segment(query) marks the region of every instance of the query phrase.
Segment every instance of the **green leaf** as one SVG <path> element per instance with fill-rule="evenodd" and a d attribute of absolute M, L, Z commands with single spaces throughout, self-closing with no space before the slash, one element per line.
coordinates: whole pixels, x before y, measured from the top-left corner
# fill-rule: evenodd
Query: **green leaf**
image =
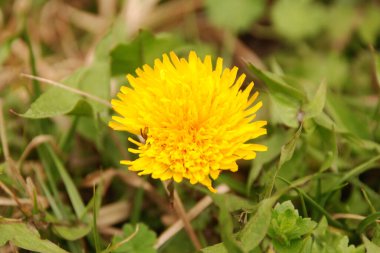
<path fill-rule="evenodd" d="M 236 0 L 232 1 L 228 0 L 206 0 L 205 4 L 208 17 L 215 25 L 228 29 L 234 32 L 247 29 L 257 20 L 262 16 L 264 9 L 265 5 L 265 1 L 261 0 Z M 228 18 L 226 18 L 226 13 L 228 13 Z"/>
<path fill-rule="evenodd" d="M 261 70 L 250 64 L 248 66 L 251 71 L 260 79 L 264 81 L 269 91 L 269 95 L 271 99 L 272 104 L 272 108 L 275 118 L 274 120 L 293 128 L 295 128 L 299 126 L 297 117 L 301 107 L 301 105 L 305 100 L 305 96 L 300 90 L 295 87 L 290 85 L 286 82 L 279 76 L 267 71 Z"/>
<path fill-rule="evenodd" d="M 361 38 L 365 43 L 369 44 L 374 45 L 376 41 L 376 39 L 380 33 L 380 20 L 378 14 L 379 16 L 380 8 L 375 4 L 369 4 L 366 9 L 364 13 L 362 18 L 362 22 L 360 23 L 358 31 Z"/>
<path fill-rule="evenodd" d="M 257 211 L 249 220 L 242 230 L 238 233 L 238 239 L 240 240 L 243 247 L 246 251 L 250 251 L 259 245 L 266 235 L 270 224 L 272 212 L 272 207 L 278 198 L 272 197 L 261 201 Z"/>
<path fill-rule="evenodd" d="M 322 81 L 322 82 L 317 90 L 313 99 L 305 106 L 304 110 L 305 114 L 304 119 L 312 118 L 319 115 L 322 112 L 325 105 L 326 95 L 327 86 L 325 81 Z"/>
<path fill-rule="evenodd" d="M 156 252 L 154 246 L 156 239 L 156 234 L 152 231 L 143 223 L 139 223 L 135 227 L 129 224 L 123 225 L 123 237 L 119 236 L 115 236 L 113 239 L 113 243 L 111 248 L 121 242 L 127 238 L 131 238 L 129 240 L 122 244 L 118 247 L 113 249 L 112 252 L 116 252 L 120 253 L 124 252 L 133 253 L 142 253 L 140 252 L 148 253 L 152 253 Z M 138 230 L 136 229 L 138 225 Z M 133 236 L 134 232 L 136 234 Z"/>
<path fill-rule="evenodd" d="M 56 167 L 60 176 L 61 177 L 64 184 L 70 200 L 73 206 L 76 215 L 78 219 L 82 218 L 86 211 L 85 206 L 79 193 L 72 179 L 64 166 L 52 149 L 49 145 L 48 150 L 48 151 L 50 155 L 53 160 Z"/>
<path fill-rule="evenodd" d="M 91 116 L 96 112 L 103 112 L 107 110 L 107 107 L 95 101 L 90 101 L 83 98 L 79 95 L 57 87 L 53 87 L 39 97 L 33 103 L 25 113 L 19 116 L 36 119 L 45 118 L 67 114 L 85 116 Z M 92 66 L 83 68 L 78 70 L 65 80 L 63 83 L 71 87 L 75 88 L 104 99 L 109 99 L 109 82 L 110 78 L 109 73 L 109 67 L 107 63 L 104 63 L 94 63 Z"/>
<path fill-rule="evenodd" d="M 172 51 L 182 45 L 182 41 L 177 37 L 167 35 L 163 34 L 155 36 L 147 31 L 141 31 L 135 39 L 129 43 L 125 43 L 117 45 L 110 53 L 111 57 L 111 71 L 113 76 L 123 74 L 134 73 L 137 68 L 145 64 L 152 65 L 155 58 L 161 58 L 162 54 Z"/>
<path fill-rule="evenodd" d="M 369 240 L 368 239 L 367 237 L 363 235 L 362 237 L 365 247 L 367 251 L 367 253 L 379 253 L 380 251 L 380 247 L 374 243 Z"/>
<path fill-rule="evenodd" d="M 325 11 L 322 5 L 318 3 L 314 2 L 310 0 L 300 0 L 296 1 L 292 0 L 280 0 L 276 1 L 272 9 L 271 17 L 275 28 L 277 32 L 286 38 L 293 40 L 299 40 L 308 37 L 315 36 L 320 32 L 324 25 L 324 21 L 326 17 Z"/>
<path fill-rule="evenodd" d="M 224 247 L 224 243 L 220 243 L 213 245 L 202 249 L 201 252 L 206 253 L 228 253 L 228 252 L 225 246 Z"/>
<path fill-rule="evenodd" d="M 283 146 L 282 146 L 281 150 L 280 159 L 278 164 L 278 168 L 281 168 L 285 162 L 289 161 L 293 156 L 296 145 L 302 131 L 302 125 L 300 125 L 300 126 L 290 141 Z"/>
<path fill-rule="evenodd" d="M 327 220 L 323 217 L 318 226 L 313 233 L 314 235 L 315 241 L 313 244 L 313 252 L 339 253 L 364 253 L 364 248 L 359 246 L 358 248 L 353 245 L 349 245 L 349 241 L 347 236 L 337 233 L 331 232 L 328 228 Z"/>
<path fill-rule="evenodd" d="M 368 115 L 362 115 L 358 113 L 351 107 L 347 103 L 342 96 L 335 94 L 330 93 L 327 95 L 326 108 L 329 114 L 337 125 L 336 130 L 339 131 L 343 131 L 351 133 L 354 135 L 364 139 L 370 139 L 370 137 L 368 125 Z"/>
<path fill-rule="evenodd" d="M 264 192 L 264 196 L 267 198 L 271 196 L 278 174 L 280 170 L 286 162 L 290 160 L 293 156 L 296 145 L 302 131 L 302 126 L 301 124 L 299 128 L 296 132 L 292 137 L 290 141 L 281 147 L 280 159 L 275 168 L 270 172 L 269 177 L 266 181 Z"/>
<path fill-rule="evenodd" d="M 67 240 L 72 241 L 77 240 L 87 235 L 91 230 L 91 226 L 85 224 L 81 224 L 79 225 L 74 226 L 58 225 L 53 225 L 53 231 L 59 236 Z"/>
<path fill-rule="evenodd" d="M 247 199 L 231 194 L 225 193 L 227 194 L 215 194 L 211 195 L 211 196 L 216 204 L 222 208 L 222 207 L 228 211 L 229 212 L 233 212 L 239 210 L 246 209 L 244 210 L 250 209 L 254 209 L 257 205 L 252 203 L 252 202 Z"/>
<path fill-rule="evenodd" d="M 324 128 L 320 128 L 320 132 L 322 136 L 322 137 L 326 139 L 324 148 L 327 152 L 326 151 L 326 156 L 320 168 L 321 173 L 322 172 L 331 167 L 335 170 L 337 170 L 338 156 L 338 148 L 337 139 L 335 131 L 335 129 L 329 130 L 325 130 Z"/>
<path fill-rule="evenodd" d="M 248 64 L 249 69 L 259 78 L 264 81 L 266 85 L 267 85 L 270 92 L 270 93 L 274 93 L 276 97 L 280 98 L 286 101 L 295 100 L 301 101 L 305 100 L 305 97 L 303 93 L 297 88 L 288 84 L 282 77 L 273 73 L 263 70 L 261 70 L 257 68 L 253 65 L 252 64 Z"/>
<path fill-rule="evenodd" d="M 371 159 L 353 168 L 348 172 L 343 175 L 343 176 L 339 178 L 335 184 L 336 185 L 340 185 L 351 178 L 361 174 L 362 173 L 372 168 L 373 164 L 379 160 L 380 160 L 380 155 L 377 155 Z"/>
<path fill-rule="evenodd" d="M 202 249 L 202 252 L 244 252 L 240 242 L 236 240 L 236 235 L 233 234 L 233 224 L 230 213 L 239 210 L 243 209 L 247 209 L 251 210 L 255 209 L 257 205 L 253 204 L 248 200 L 235 195 L 229 194 L 217 195 L 219 194 L 215 194 L 211 196 L 220 209 L 219 217 L 219 221 L 223 243 L 221 243 Z"/>
<path fill-rule="evenodd" d="M 360 222 L 357 229 L 359 234 L 363 233 L 368 226 L 377 221 L 377 220 L 380 216 L 380 212 L 376 212 L 368 216 Z"/>
<path fill-rule="evenodd" d="M 225 206 L 222 201 L 222 203 L 219 203 L 220 210 L 219 217 L 219 224 L 221 231 L 221 235 L 224 245 L 226 248 L 228 252 L 235 253 L 243 253 L 244 251 L 242 248 L 241 244 L 235 238 L 233 234 L 233 223 L 232 218 L 229 212 Z"/>
<path fill-rule="evenodd" d="M 305 237 L 307 238 L 301 239 L 293 240 L 291 244 L 289 245 L 284 245 L 277 241 L 272 242 L 276 253 L 312 253 L 312 245 L 313 241 L 310 236 Z"/>
<path fill-rule="evenodd" d="M 0 217 L 0 247 L 9 241 L 14 245 L 20 248 L 36 252 L 47 253 L 67 253 L 67 252 L 50 241 L 41 239 L 39 233 L 35 228 L 24 223 L 18 222 L 12 222 L 4 219 Z"/>
<path fill-rule="evenodd" d="M 276 205 L 272 213 L 271 224 L 268 231 L 268 235 L 274 240 L 278 242 L 283 245 L 290 246 L 292 240 L 299 239 L 303 236 L 312 232 L 312 230 L 316 227 L 317 223 L 316 223 L 309 218 L 302 218 L 294 207 L 291 201 L 287 201 Z"/>
<path fill-rule="evenodd" d="M 277 157 L 280 154 L 282 145 L 286 141 L 287 135 L 284 131 L 279 130 L 275 132 L 269 137 L 270 138 L 265 140 L 265 144 L 271 152 L 264 152 L 262 153 L 253 160 L 252 159 L 252 164 L 247 181 L 247 192 L 249 192 L 251 188 L 253 183 L 256 179 L 261 171 L 263 167 L 263 165 L 271 161 Z"/>

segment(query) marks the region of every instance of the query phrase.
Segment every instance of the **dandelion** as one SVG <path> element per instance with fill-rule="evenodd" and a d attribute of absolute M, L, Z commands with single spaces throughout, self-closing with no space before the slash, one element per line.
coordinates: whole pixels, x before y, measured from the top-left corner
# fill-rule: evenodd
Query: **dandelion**
<path fill-rule="evenodd" d="M 165 53 L 162 60 L 156 58 L 153 69 L 148 64 L 136 70 L 137 77 L 127 74 L 130 87 L 123 86 L 115 99 L 111 101 L 113 108 L 120 116 L 113 116 L 109 126 L 115 130 L 126 131 L 136 135 L 140 135 L 146 140 L 143 144 L 131 138 L 128 139 L 138 147 L 128 149 L 132 153 L 138 154 L 138 158 L 132 161 L 121 161 L 122 164 L 128 165 L 130 171 L 138 171 L 139 176 L 149 174 L 154 178 L 164 180 L 173 179 L 177 182 L 187 179 L 192 184 L 200 183 L 206 186 L 210 191 L 215 192 L 211 179 L 216 180 L 221 172 L 227 170 L 234 172 L 238 170 L 237 160 L 242 159 L 248 160 L 256 158 L 256 151 L 266 151 L 267 147 L 263 145 L 252 143 L 252 140 L 266 133 L 266 121 L 254 121 L 258 110 L 262 105 L 262 101 L 255 103 L 258 96 L 258 91 L 249 96 L 254 85 L 252 81 L 243 92 L 241 87 L 245 79 L 244 73 L 237 78 L 238 67 L 223 69 L 222 59 L 218 58 L 214 70 L 210 55 L 205 57 L 203 61 L 194 52 L 190 52 L 188 59 L 183 58 L 179 59 L 175 53 L 171 52 L 169 56 Z"/>

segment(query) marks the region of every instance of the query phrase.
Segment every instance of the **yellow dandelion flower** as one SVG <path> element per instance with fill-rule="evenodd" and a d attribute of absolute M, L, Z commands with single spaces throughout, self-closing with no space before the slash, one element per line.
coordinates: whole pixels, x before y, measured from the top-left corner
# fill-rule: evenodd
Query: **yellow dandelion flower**
<path fill-rule="evenodd" d="M 164 54 L 162 60 L 156 58 L 153 69 L 148 64 L 136 70 L 137 77 L 126 75 L 131 87 L 123 86 L 115 99 L 111 101 L 113 108 L 120 116 L 113 116 L 109 126 L 115 130 L 127 131 L 133 134 L 143 136 L 145 143 L 141 143 L 129 137 L 129 141 L 135 144 L 137 148 L 130 148 L 129 151 L 139 155 L 135 161 L 120 161 L 129 166 L 130 171 L 139 171 L 139 175 L 151 174 L 153 178 L 164 180 L 173 179 L 177 182 L 187 179 L 192 184 L 200 183 L 207 186 L 209 190 L 215 192 L 211 179 L 217 179 L 220 173 L 225 170 L 236 172 L 238 168 L 236 161 L 240 159 L 250 160 L 256 158 L 256 151 L 267 151 L 266 146 L 255 144 L 249 141 L 259 136 L 266 134 L 266 121 L 254 121 L 258 109 L 262 106 L 262 102 L 255 103 L 258 93 L 249 96 L 254 85 L 252 81 L 244 91 L 240 90 L 245 78 L 244 74 L 237 77 L 238 67 L 223 69 L 222 59 L 218 58 L 214 70 L 210 55 L 205 57 L 203 61 L 194 52 L 190 52 L 188 60 L 183 58 L 179 59 L 175 53 L 171 52 L 169 56 Z"/>

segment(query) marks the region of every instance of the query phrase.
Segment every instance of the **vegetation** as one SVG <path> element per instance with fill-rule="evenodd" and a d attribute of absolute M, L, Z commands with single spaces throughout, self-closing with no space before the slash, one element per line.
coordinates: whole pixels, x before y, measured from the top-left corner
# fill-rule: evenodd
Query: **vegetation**
<path fill-rule="evenodd" d="M 185 0 L 145 1 L 134 0 L 62 1 L 0 0 L 0 252 L 46 252 L 51 253 L 74 252 L 201 252 L 208 253 L 231 252 L 274 252 L 283 253 L 298 252 L 380 253 L 380 53 L 380 1 L 338 0 L 331 1 L 305 0 Z M 239 160 L 239 170 L 234 173 L 226 171 L 212 184 L 218 192 L 214 194 L 201 185 L 193 185 L 187 182 L 165 184 L 148 176 L 139 176 L 118 161 L 137 159 L 137 155 L 127 150 L 136 146 L 127 139 L 135 136 L 126 132 L 115 132 L 108 125 L 114 113 L 109 105 L 122 85 L 129 86 L 126 76 L 145 64 L 153 65 L 155 59 L 172 51 L 186 59 L 192 49 L 201 57 L 212 54 L 212 59 L 223 57 L 225 67 L 239 66 L 239 73 L 248 75 L 242 90 L 253 80 L 263 105 L 256 118 L 268 121 L 267 135 L 254 140 L 268 147 L 268 151 L 258 153 L 254 160 Z"/>

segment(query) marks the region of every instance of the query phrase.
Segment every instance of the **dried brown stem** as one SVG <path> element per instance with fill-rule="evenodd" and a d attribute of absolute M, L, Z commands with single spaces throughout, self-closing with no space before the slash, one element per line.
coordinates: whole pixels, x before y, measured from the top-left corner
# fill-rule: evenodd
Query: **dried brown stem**
<path fill-rule="evenodd" d="M 28 198 L 28 199 L 26 198 L 18 199 L 18 203 L 12 198 L 0 197 L 0 206 L 17 206 L 21 204 L 24 205 L 28 205 L 32 206 L 34 204 L 32 200 Z M 38 201 L 43 203 L 43 206 L 41 207 L 45 208 L 48 206 L 48 202 L 47 201 L 44 197 L 40 196 L 37 196 Z"/>
<path fill-rule="evenodd" d="M 156 250 L 157 249 L 161 247 L 161 246 L 176 234 L 184 227 L 184 224 L 182 220 L 178 220 L 174 223 L 159 236 L 155 245 Z M 186 215 L 188 220 L 190 221 L 195 218 L 205 209 L 212 203 L 212 199 L 210 196 L 206 196 L 197 203 Z M 223 184 L 223 185 L 218 186 L 216 189 L 218 194 L 222 194 L 227 192 L 230 190 L 228 186 Z"/>
<path fill-rule="evenodd" d="M 199 240 L 191 224 L 189 219 L 186 214 L 186 211 L 179 196 L 177 192 L 174 187 L 173 192 L 173 206 L 177 214 L 182 221 L 186 232 L 187 233 L 195 248 L 198 251 L 202 248 Z M 168 186 L 169 182 L 167 181 L 163 181 L 164 187 L 170 197 L 171 194 L 168 189 Z"/>
<path fill-rule="evenodd" d="M 0 98 L 0 135 L 2 146 L 2 148 L 4 155 L 8 175 L 12 177 L 16 180 L 25 188 L 26 188 L 26 183 L 24 179 L 21 175 L 19 171 L 16 167 L 13 160 L 10 155 L 7 137 L 5 130 L 5 124 L 3 112 L 3 102 Z"/>
<path fill-rule="evenodd" d="M 28 216 L 28 215 L 24 209 L 22 204 L 19 200 L 15 193 L 4 184 L 0 181 L 0 188 L 4 190 L 3 191 L 13 199 L 21 211 L 22 212 L 27 216 Z"/>
<path fill-rule="evenodd" d="M 332 215 L 332 217 L 335 219 L 346 219 L 359 220 L 363 220 L 367 217 L 361 215 L 348 213 L 337 213 Z M 380 220 L 376 220 L 376 222 L 380 224 Z"/>
<path fill-rule="evenodd" d="M 11 159 L 9 149 L 7 138 L 5 130 L 5 126 L 3 114 L 3 102 L 0 98 L 0 135 L 2 147 L 3 152 L 6 163 L 7 162 Z"/>

